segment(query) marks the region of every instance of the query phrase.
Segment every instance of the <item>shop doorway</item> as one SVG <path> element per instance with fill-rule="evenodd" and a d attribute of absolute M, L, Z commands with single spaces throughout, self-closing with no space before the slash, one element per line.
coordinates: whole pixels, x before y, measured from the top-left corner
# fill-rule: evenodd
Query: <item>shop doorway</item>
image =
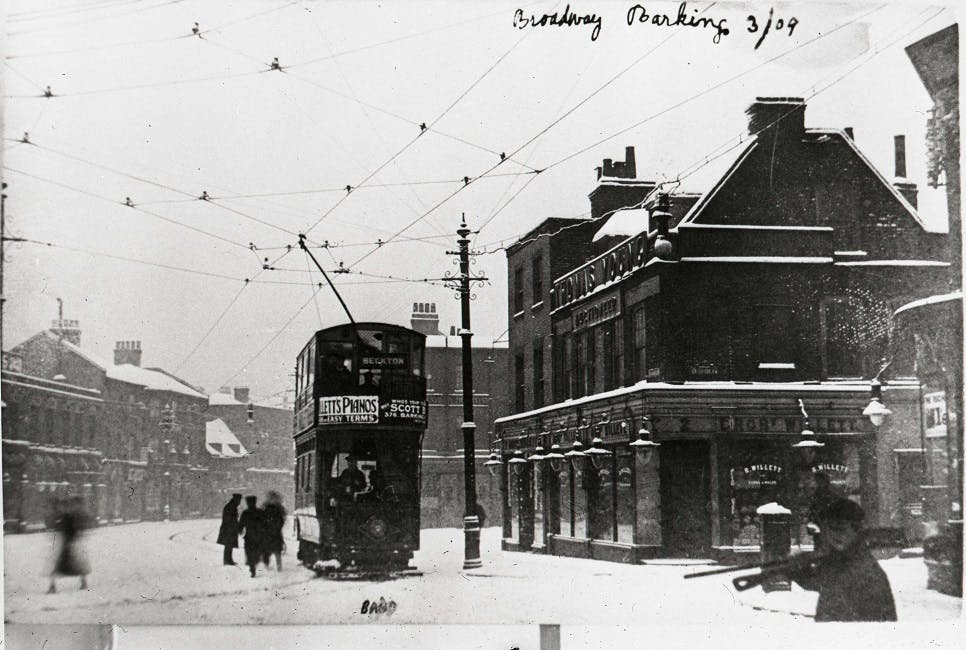
<path fill-rule="evenodd" d="M 662 535 L 665 554 L 670 557 L 709 557 L 711 552 L 710 470 L 708 441 L 700 440 L 662 441 L 660 449 L 660 471 L 662 514 Z"/>

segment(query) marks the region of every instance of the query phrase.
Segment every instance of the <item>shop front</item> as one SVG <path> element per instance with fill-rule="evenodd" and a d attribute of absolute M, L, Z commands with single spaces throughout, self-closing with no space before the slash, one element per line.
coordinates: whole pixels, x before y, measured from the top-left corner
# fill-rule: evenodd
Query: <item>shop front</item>
<path fill-rule="evenodd" d="M 844 496 L 863 505 L 869 525 L 896 526 L 901 497 L 900 476 L 891 457 L 893 447 L 917 443 L 917 384 L 891 386 L 888 399 L 896 421 L 877 428 L 861 414 L 869 399 L 869 384 L 719 384 L 646 383 L 497 420 L 500 449 L 493 470 L 502 473 L 504 549 L 628 562 L 657 557 L 758 560 L 761 524 L 758 509 L 774 503 L 792 511 L 791 544 L 808 548 L 814 543 L 807 525 L 809 511 L 833 496 Z"/>

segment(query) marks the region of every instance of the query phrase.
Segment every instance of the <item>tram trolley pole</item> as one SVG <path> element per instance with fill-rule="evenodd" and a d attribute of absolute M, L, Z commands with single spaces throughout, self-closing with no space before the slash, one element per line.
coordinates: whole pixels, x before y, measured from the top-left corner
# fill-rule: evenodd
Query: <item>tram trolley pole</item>
<path fill-rule="evenodd" d="M 480 523 L 478 518 L 475 464 L 475 425 L 473 407 L 473 392 L 470 303 L 473 298 L 470 288 L 472 282 L 483 283 L 489 279 L 484 276 L 470 276 L 470 266 L 469 235 L 472 231 L 467 227 L 464 216 L 458 231 L 458 251 L 447 251 L 448 255 L 458 256 L 459 272 L 455 277 L 447 273 L 444 279 L 458 293 L 461 303 L 461 327 L 459 333 L 462 343 L 463 422 L 461 426 L 463 437 L 464 469 L 464 499 L 465 503 L 464 522 L 465 553 L 463 566 L 464 570 L 482 567 L 480 555 Z"/>

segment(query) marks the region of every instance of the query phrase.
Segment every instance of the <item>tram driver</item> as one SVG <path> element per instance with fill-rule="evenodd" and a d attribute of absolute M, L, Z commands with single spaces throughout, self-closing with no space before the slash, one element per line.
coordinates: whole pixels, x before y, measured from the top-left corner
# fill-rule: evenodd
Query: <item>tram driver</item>
<path fill-rule="evenodd" d="M 358 468 L 357 460 L 353 455 L 349 454 L 346 458 L 347 467 L 341 473 L 339 479 L 341 490 L 346 500 L 354 500 L 357 494 L 364 492 L 367 486 L 367 481 L 364 472 Z"/>

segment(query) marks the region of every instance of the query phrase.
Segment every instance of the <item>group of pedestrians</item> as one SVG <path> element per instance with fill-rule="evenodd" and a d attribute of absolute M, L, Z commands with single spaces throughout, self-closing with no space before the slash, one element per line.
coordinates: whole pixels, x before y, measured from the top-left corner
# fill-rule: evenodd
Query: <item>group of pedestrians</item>
<path fill-rule="evenodd" d="M 239 517 L 238 509 L 243 496 L 236 492 L 224 507 L 217 543 L 224 546 L 223 561 L 224 565 L 236 565 L 233 556 L 233 550 L 239 546 L 238 540 L 239 536 L 244 536 L 244 550 L 251 577 L 255 577 L 258 563 L 263 562 L 268 569 L 271 557 L 275 557 L 277 570 L 282 571 L 282 553 L 285 547 L 282 531 L 286 518 L 286 512 L 281 502 L 281 497 L 278 492 L 272 491 L 266 495 L 265 505 L 259 509 L 256 496 L 245 496 L 246 508 Z"/>

